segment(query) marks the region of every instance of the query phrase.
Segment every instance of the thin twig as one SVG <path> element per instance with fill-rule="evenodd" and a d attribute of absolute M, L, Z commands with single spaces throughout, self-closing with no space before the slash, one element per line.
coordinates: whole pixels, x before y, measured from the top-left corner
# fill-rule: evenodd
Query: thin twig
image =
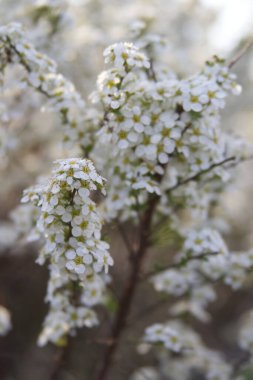
<path fill-rule="evenodd" d="M 123 226 L 122 226 L 120 222 L 118 222 L 117 225 L 119 231 L 123 241 L 124 241 L 126 247 L 131 258 L 133 256 L 133 252 L 134 253 L 131 245 L 125 230 Z"/>
<path fill-rule="evenodd" d="M 228 68 L 232 68 L 246 53 L 253 45 L 253 38 L 249 40 L 235 56 L 235 57 L 231 59 L 231 60 L 228 64 Z"/>
<path fill-rule="evenodd" d="M 18 57 L 20 61 L 20 63 L 25 69 L 28 73 L 31 73 L 32 71 L 31 67 L 29 65 L 24 59 L 20 53 L 12 43 L 9 37 L 8 36 L 7 40 L 9 44 L 10 47 Z M 41 85 L 40 86 L 36 88 L 40 93 L 44 95 L 48 98 L 51 99 L 53 96 L 48 93 L 48 92 L 43 89 Z"/>
<path fill-rule="evenodd" d="M 64 368 L 65 364 L 66 366 L 67 359 L 69 355 L 70 347 L 70 341 L 68 341 L 68 343 L 66 346 L 57 348 L 57 351 L 54 357 L 53 356 L 53 361 L 50 376 L 50 380 L 60 380 L 62 374 L 61 373 Z"/>
<path fill-rule="evenodd" d="M 173 191 L 181 186 L 186 184 L 191 181 L 194 181 L 198 179 L 204 174 L 208 173 L 210 171 L 215 168 L 223 165 L 228 162 L 233 161 L 237 158 L 233 156 L 234 157 L 229 157 L 217 163 L 215 163 L 210 166 L 206 169 L 204 169 L 197 173 L 189 177 L 182 180 L 180 180 L 173 186 L 168 189 L 167 192 L 168 193 L 172 191 Z"/>
<path fill-rule="evenodd" d="M 142 321 L 142 318 L 145 317 L 151 313 L 155 310 L 156 310 L 166 302 L 170 299 L 171 299 L 169 294 L 166 295 L 161 298 L 160 298 L 154 302 L 138 312 L 134 315 L 132 317 L 129 321 L 127 326 L 128 328 L 134 324 L 135 323 Z"/>
<path fill-rule="evenodd" d="M 145 274 L 142 276 L 142 280 L 145 280 L 153 276 L 170 269 L 178 269 L 183 267 L 187 265 L 188 263 L 192 261 L 205 259 L 210 256 L 217 255 L 221 252 L 215 251 L 213 252 L 205 252 L 197 256 L 191 256 L 182 258 L 179 262 L 177 262 L 173 263 L 161 268 L 162 269 L 158 269 Z"/>
<path fill-rule="evenodd" d="M 153 310 L 157 310 L 157 308 L 161 306 L 170 299 L 171 299 L 169 294 L 167 294 L 166 297 L 163 297 L 148 306 L 142 310 L 132 317 L 128 324 L 128 327 L 140 320 L 148 314 L 150 314 Z M 209 256 L 212 255 L 216 255 L 220 253 L 218 252 L 207 252 L 195 257 L 191 257 L 186 261 L 188 262 L 183 262 L 183 260 L 178 263 L 174 263 L 169 265 L 165 268 L 164 267 L 161 271 L 157 271 L 151 272 L 145 275 L 144 280 L 152 276 L 153 275 L 161 273 L 163 271 L 174 268 L 180 268 L 185 265 L 189 262 L 195 260 L 204 259 Z"/>

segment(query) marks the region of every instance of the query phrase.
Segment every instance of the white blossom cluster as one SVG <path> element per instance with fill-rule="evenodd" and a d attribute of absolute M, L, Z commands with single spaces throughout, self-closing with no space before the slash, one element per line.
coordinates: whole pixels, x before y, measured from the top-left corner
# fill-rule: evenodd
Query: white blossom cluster
<path fill-rule="evenodd" d="M 108 178 L 107 195 L 101 206 L 105 219 L 109 221 L 132 221 L 136 224 L 142 220 L 142 213 L 147 207 L 150 199 L 158 199 L 153 228 L 160 221 L 168 223 L 181 244 L 174 256 L 170 267 L 150 277 L 155 290 L 177 299 L 170 311 L 171 315 L 179 317 L 187 312 L 204 322 L 209 321 L 210 316 L 206 310 L 210 302 L 216 300 L 216 292 L 212 283 L 221 280 L 233 289 L 237 289 L 244 284 L 253 266 L 253 252 L 230 252 L 210 212 L 229 182 L 231 166 L 246 157 L 244 141 L 220 128 L 220 114 L 228 94 L 240 94 L 240 88 L 225 61 L 215 56 L 198 74 L 182 79 L 156 62 L 155 49 L 164 45 L 163 39 L 153 35 L 144 35 L 145 23 L 139 22 L 133 28 L 137 44 L 122 42 L 109 46 L 104 52 L 105 63 L 112 67 L 98 75 L 97 90 L 89 96 L 96 108 L 88 108 L 72 83 L 58 73 L 56 63 L 40 53 L 27 41 L 22 27 L 15 23 L 0 28 L 0 53 L 2 74 L 10 63 L 16 63 L 23 68 L 20 84 L 22 88 L 31 87 L 48 98 L 48 108 L 61 115 L 63 127 L 63 139 L 69 149 L 78 144 L 85 155 L 92 158 L 96 167 Z M 104 190 L 104 178 L 98 175 L 92 162 L 86 159 L 72 158 L 57 160 L 51 177 L 35 186 L 26 190 L 22 200 L 25 204 L 12 213 L 11 218 L 17 226 L 15 240 L 23 236 L 31 229 L 29 240 L 43 239 L 44 244 L 38 259 L 39 264 L 49 263 L 50 274 L 46 299 L 50 306 L 39 341 L 41 347 L 50 341 L 59 345 L 65 344 L 68 336 L 81 326 L 92 327 L 98 323 L 98 317 L 93 307 L 106 301 L 106 286 L 110 279 L 107 272 L 114 262 L 108 251 L 110 245 L 102 239 L 101 232 L 103 222 L 93 199 L 97 197 L 97 190 Z M 165 324 L 157 323 L 146 328 L 144 339 L 145 343 L 154 345 L 161 350 L 160 369 L 164 379 L 177 380 L 187 379 L 190 372 L 196 368 L 203 372 L 208 380 L 231 380 L 232 369 L 217 353 L 205 348 L 199 337 L 181 324 L 171 321 Z M 252 351 L 252 321 L 246 322 L 241 334 L 241 347 Z M 159 378 L 159 372 L 153 368 L 133 376 L 133 379 L 141 379 L 142 374 Z M 186 210 L 190 221 L 185 229 L 183 223 Z M 7 138 L 2 132 L 0 144 L 4 145 Z M 3 106 L 0 116 L 4 121 L 5 114 Z"/>
<path fill-rule="evenodd" d="M 75 88 L 71 81 L 67 80 L 63 75 L 57 73 L 57 67 L 56 63 L 45 55 L 37 51 L 27 39 L 26 34 L 22 27 L 19 23 L 11 23 L 0 28 L 0 43 L 1 71 L 3 72 L 7 65 L 11 63 L 17 63 L 23 67 L 23 75 L 20 81 L 20 87 L 23 88 L 29 86 L 47 97 L 47 109 L 60 114 L 63 127 L 63 140 L 66 146 L 69 148 L 78 143 L 83 150 L 90 146 L 89 121 L 91 118 L 90 111 L 86 116 L 85 107 L 85 103 L 80 95 Z M 84 132 L 84 125 L 86 119 L 87 121 L 87 137 Z M 94 111 L 92 117 L 94 120 Z"/>
<path fill-rule="evenodd" d="M 204 228 L 198 231 L 191 230 L 187 235 L 184 244 L 183 249 L 188 255 L 197 256 L 201 254 L 209 253 L 209 252 L 213 253 L 217 252 L 218 253 L 224 254 L 228 252 L 226 245 L 222 238 L 218 232 L 212 229 L 208 228 Z"/>
<path fill-rule="evenodd" d="M 227 93 L 239 94 L 240 87 L 235 80 L 235 75 L 230 73 L 224 61 L 216 57 L 206 64 L 202 72 L 187 79 L 178 79 L 174 73 L 164 77 L 163 72 L 154 69 L 147 57 L 132 43 L 120 43 L 111 46 L 104 51 L 105 62 L 111 64 L 112 68 L 104 72 L 98 77 L 97 90 L 90 98 L 96 103 L 101 104 L 104 110 L 104 115 L 92 158 L 97 166 L 106 170 L 106 177 L 111 178 L 108 188 L 108 195 L 104 205 L 107 218 L 128 218 L 136 215 L 136 208 L 146 202 L 147 193 L 155 193 L 161 196 L 161 213 L 171 213 L 169 198 L 173 190 L 173 196 L 188 197 L 203 198 L 202 208 L 206 210 L 213 197 L 208 196 L 212 189 L 205 187 L 186 194 L 188 186 L 181 187 L 181 182 L 189 178 L 190 186 L 203 175 L 208 182 L 218 178 L 227 181 L 229 174 L 225 169 L 226 161 L 234 159 L 233 144 L 233 137 L 221 130 L 219 123 L 220 119 L 220 109 L 224 107 Z M 100 148 L 106 144 L 108 148 L 107 163 L 104 162 L 104 150 Z M 227 148 L 227 138 L 230 138 L 230 148 Z M 190 178 L 196 176 L 191 183 Z"/>
<path fill-rule="evenodd" d="M 192 230 L 186 235 L 182 250 L 176 257 L 176 261 L 170 269 L 165 269 L 151 277 L 151 282 L 156 290 L 177 298 L 184 296 L 184 299 L 175 303 L 170 311 L 172 315 L 183 315 L 186 311 L 204 322 L 208 321 L 210 317 L 206 310 L 208 304 L 216 299 L 216 292 L 212 283 L 218 280 L 222 281 L 234 290 L 238 289 L 244 285 L 249 277 L 253 266 L 252 250 L 241 252 L 232 252 L 228 253 L 228 249 L 220 234 L 216 231 L 209 228 L 205 228 L 197 231 Z"/>
<path fill-rule="evenodd" d="M 177 331 L 176 332 L 173 328 L 172 329 L 168 323 L 167 325 L 161 324 L 155 324 L 153 325 L 148 327 L 145 332 L 144 341 L 151 343 L 160 343 L 166 348 L 174 352 L 178 352 L 182 350 L 182 343 L 181 338 Z"/>
<path fill-rule="evenodd" d="M 85 326 L 90 327 L 98 322 L 96 314 L 91 307 L 104 301 L 105 294 L 105 285 L 108 280 L 106 276 L 109 266 L 113 265 L 113 260 L 108 251 L 109 245 L 101 239 L 102 220 L 91 197 L 91 193 L 97 190 L 103 190 L 104 179 L 97 173 L 91 161 L 84 159 L 74 159 L 57 160 L 51 178 L 46 182 L 25 190 L 22 202 L 31 202 L 40 211 L 36 223 L 37 237 L 44 237 L 45 243 L 37 262 L 43 265 L 47 259 L 49 263 L 50 277 L 48 287 L 48 291 L 46 299 L 50 305 L 50 310 L 44 324 L 44 328 L 39 339 L 39 344 L 43 345 L 49 341 L 59 344 L 65 342 L 66 335 L 73 332 L 75 328 Z M 31 236 L 35 237 L 34 230 Z"/>
<path fill-rule="evenodd" d="M 145 333 L 144 340 L 153 344 L 157 344 L 159 349 L 158 355 L 159 365 L 159 371 L 153 370 L 159 380 L 161 375 L 165 379 L 175 380 L 188 379 L 191 374 L 193 375 L 196 370 L 203 375 L 209 380 L 230 380 L 232 375 L 232 367 L 228 364 L 225 361 L 220 353 L 206 348 L 198 335 L 185 325 L 177 321 L 173 321 L 163 324 L 156 324 L 147 329 Z M 173 332 L 174 340 L 174 344 L 170 342 L 167 337 L 171 330 Z M 139 371 L 130 379 L 137 380 L 139 375 Z M 179 356 L 173 355 L 169 352 L 177 352 L 181 354 Z"/>

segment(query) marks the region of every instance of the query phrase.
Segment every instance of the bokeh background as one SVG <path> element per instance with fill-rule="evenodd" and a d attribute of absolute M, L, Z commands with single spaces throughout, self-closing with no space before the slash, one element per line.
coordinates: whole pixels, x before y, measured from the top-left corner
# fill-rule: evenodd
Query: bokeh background
<path fill-rule="evenodd" d="M 247 40 L 253 37 L 253 0 L 65 0 L 61 1 L 9 0 L 0 0 L 0 24 L 3 25 L 10 21 L 18 21 L 24 23 L 35 46 L 56 60 L 62 73 L 73 82 L 85 99 L 95 87 L 96 77 L 103 68 L 102 50 L 111 43 L 130 40 L 129 24 L 138 19 L 143 19 L 150 25 L 150 30 L 163 35 L 168 42 L 163 58 L 178 75 L 183 76 L 191 74 L 200 69 L 205 60 L 214 54 L 230 59 Z M 61 145 L 61 130 L 57 119 L 40 109 L 43 102 L 41 97 L 28 92 L 24 96 L 21 89 L 15 86 L 15 76 L 11 70 L 6 75 L 5 86 L 7 90 L 4 95 L 8 105 L 9 118 L 6 122 L 11 138 L 7 150 L 0 157 L 1 182 L 0 191 L 0 303 L 11 311 L 13 328 L 7 336 L 0 338 L 0 380 L 46 380 L 54 378 L 54 370 L 58 363 L 60 349 L 50 346 L 39 349 L 35 343 L 48 307 L 44 302 L 47 279 L 47 270 L 35 264 L 37 246 L 22 241 L 13 245 L 15 234 L 10 219 L 10 212 L 18 205 L 23 189 L 34 183 L 37 177 L 48 172 L 54 159 L 70 155 Z M 253 306 L 253 284 L 233 293 L 225 287 L 219 289 L 219 300 L 210 306 L 213 321 L 206 325 L 193 322 L 205 341 L 210 347 L 223 351 L 229 361 L 244 360 L 244 354 L 236 345 L 236 335 L 241 314 Z M 217 213 L 225 217 L 230 228 L 226 230 L 226 239 L 231 250 L 244 250 L 253 246 L 253 162 L 246 162 L 238 168 L 235 184 L 224 199 Z M 133 326 L 121 345 L 111 380 L 125 380 L 139 366 L 150 363 L 150 357 L 136 355 L 135 339 L 147 324 L 168 313 L 168 303 L 152 307 L 157 297 L 149 285 L 142 285 L 136 297 L 131 318 Z M 93 331 L 81 330 L 76 337 L 71 339 L 69 348 L 65 354 L 58 379 L 68 380 L 90 379 L 105 346 L 95 338 L 104 335 L 107 315 L 101 310 L 101 326 Z M 223 128 L 231 129 L 253 142 L 253 48 L 239 61 L 234 69 L 243 87 L 241 96 L 229 100 L 222 118 Z M 111 230 L 113 255 L 117 264 L 112 271 L 119 293 L 127 270 L 122 242 L 115 231 Z M 253 379 L 253 374 L 248 374 L 248 380 Z M 160 254 L 166 252 L 165 246 Z M 142 291 L 147 295 L 144 299 Z"/>

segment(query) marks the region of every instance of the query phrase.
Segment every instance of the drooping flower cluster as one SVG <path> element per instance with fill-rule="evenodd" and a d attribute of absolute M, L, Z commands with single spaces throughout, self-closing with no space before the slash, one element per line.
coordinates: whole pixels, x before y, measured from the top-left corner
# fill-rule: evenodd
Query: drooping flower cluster
<path fill-rule="evenodd" d="M 97 173 L 91 161 L 83 159 L 56 160 L 52 177 L 44 183 L 26 190 L 22 199 L 23 202 L 30 202 L 41 211 L 35 226 L 39 236 L 43 237 L 45 241 L 38 262 L 43 265 L 47 259 L 49 261 L 50 277 L 46 299 L 50 304 L 50 310 L 45 322 L 44 329 L 39 340 L 39 344 L 43 345 L 49 340 L 60 344 L 67 334 L 73 332 L 76 327 L 86 326 L 90 327 L 97 323 L 96 313 L 89 308 L 103 301 L 105 294 L 105 285 L 108 280 L 106 274 L 113 261 L 108 251 L 109 245 L 101 239 L 102 220 L 91 197 L 91 193 L 97 190 L 103 190 L 104 179 Z"/>

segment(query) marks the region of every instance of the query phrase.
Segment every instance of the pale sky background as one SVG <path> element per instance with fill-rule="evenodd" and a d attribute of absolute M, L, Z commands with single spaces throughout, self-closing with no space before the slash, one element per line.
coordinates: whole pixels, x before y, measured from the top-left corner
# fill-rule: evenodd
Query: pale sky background
<path fill-rule="evenodd" d="M 224 55 L 225 52 L 228 51 L 240 41 L 240 38 L 246 35 L 253 35 L 253 0 L 199 0 L 205 5 L 213 9 L 218 10 L 218 15 L 217 20 L 214 25 L 211 29 L 210 34 L 210 42 L 217 52 L 222 51 Z"/>
<path fill-rule="evenodd" d="M 199 0 L 202 4 L 208 8 L 217 11 L 217 20 L 214 24 L 209 33 L 210 43 L 212 47 L 218 53 L 222 52 L 223 55 L 230 51 L 240 40 L 242 36 L 253 34 L 253 0 Z M 76 4 L 93 2 L 91 0 L 69 0 L 70 3 Z M 181 3 L 191 2 L 191 0 L 175 0 Z M 168 0 L 168 7 L 170 3 L 170 0 Z"/>

